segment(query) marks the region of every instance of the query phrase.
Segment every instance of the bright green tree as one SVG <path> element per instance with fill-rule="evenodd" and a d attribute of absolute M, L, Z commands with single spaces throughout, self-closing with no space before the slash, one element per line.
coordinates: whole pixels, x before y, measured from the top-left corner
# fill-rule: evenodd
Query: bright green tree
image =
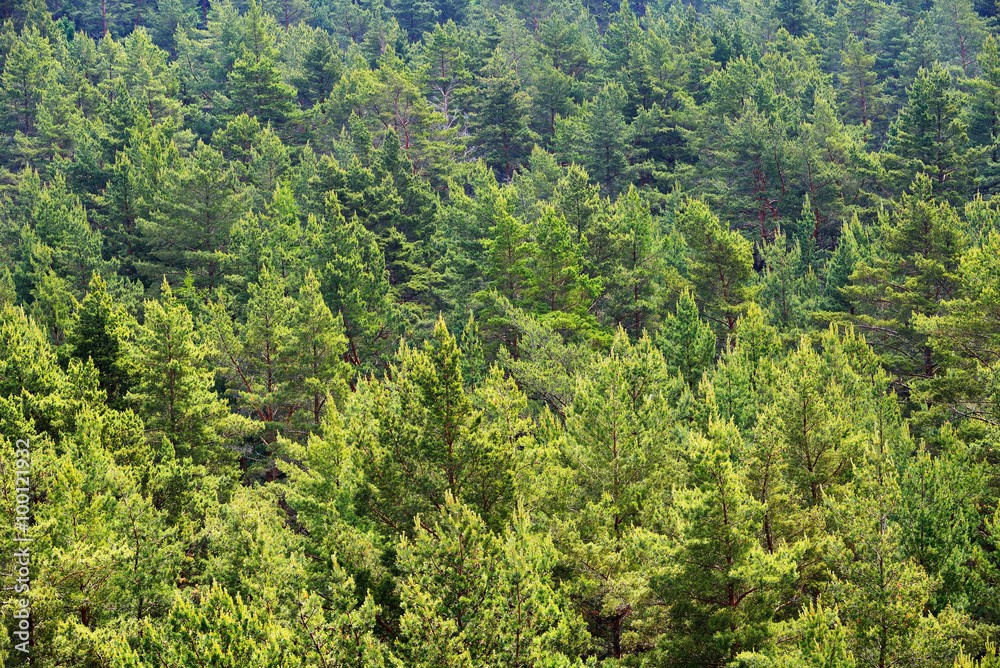
<path fill-rule="evenodd" d="M 738 233 L 723 225 L 703 201 L 690 200 L 678 215 L 678 224 L 692 253 L 691 260 L 688 270 L 695 287 L 695 294 L 703 316 L 719 325 L 719 330 L 731 332 L 734 328 L 745 303 L 753 296 L 749 283 L 753 270 L 753 260 L 751 244 Z"/>
<path fill-rule="evenodd" d="M 186 306 L 178 301 L 164 280 L 160 301 L 147 301 L 145 307 L 145 321 L 138 334 L 132 354 L 138 373 L 136 384 L 126 398 L 135 404 L 144 420 L 150 438 L 156 446 L 169 442 L 181 456 L 190 457 L 195 464 L 218 464 L 232 459 L 232 451 L 225 448 L 254 430 L 247 419 L 230 412 L 228 407 L 214 392 L 214 374 L 205 362 L 208 350 L 195 331 L 191 315 Z"/>
<path fill-rule="evenodd" d="M 399 548 L 399 566 L 404 578 L 400 593 L 404 612 L 401 622 L 400 652 L 409 666 L 452 666 L 505 665 L 519 667 L 572 665 L 572 659 L 587 643 L 583 620 L 571 610 L 567 595 L 556 589 L 550 575 L 556 557 L 551 542 L 533 534 L 527 517 L 522 515 L 500 536 L 493 534 L 479 516 L 447 494 L 444 505 L 433 525 L 418 521 L 413 539 L 404 539 Z"/>
<path fill-rule="evenodd" d="M 703 322 L 699 316 L 697 306 L 690 293 L 684 292 L 676 304 L 675 313 L 666 317 L 656 339 L 668 368 L 679 373 L 690 387 L 696 388 L 706 370 L 710 370 L 715 360 L 716 346 L 716 338 L 710 327 Z"/>
<path fill-rule="evenodd" d="M 571 404 L 567 410 L 565 434 L 555 433 L 541 439 L 541 446 L 558 448 L 557 468 L 534 483 L 539 489 L 531 493 L 544 499 L 542 509 L 565 568 L 580 575 L 565 583 L 581 607 L 603 654 L 617 658 L 636 653 L 662 630 L 662 619 L 650 587 L 651 568 L 643 555 L 645 536 L 640 528 L 652 525 L 659 502 L 669 493 L 676 447 L 669 435 L 673 424 L 669 401 L 679 393 L 678 382 L 671 378 L 663 358 L 647 336 L 633 343 L 620 328 L 607 356 L 601 355 L 592 368 L 578 377 Z"/>

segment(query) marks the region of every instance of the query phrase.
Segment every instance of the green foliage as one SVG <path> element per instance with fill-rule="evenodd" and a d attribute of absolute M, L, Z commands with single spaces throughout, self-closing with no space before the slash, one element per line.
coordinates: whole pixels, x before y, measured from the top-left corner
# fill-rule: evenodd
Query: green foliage
<path fill-rule="evenodd" d="M 668 368 L 679 373 L 690 387 L 696 387 L 703 374 L 708 371 L 715 358 L 716 340 L 711 328 L 701 321 L 698 314 L 697 306 L 690 293 L 684 293 L 678 301 L 676 307 L 676 313 L 666 318 L 661 329 L 658 341 Z"/>
<path fill-rule="evenodd" d="M 920 175 L 914 183 L 913 194 L 904 195 L 891 215 L 882 214 L 879 219 L 880 252 L 867 261 L 856 264 L 848 286 L 844 288 L 844 295 L 853 308 L 853 319 L 869 336 L 871 343 L 883 350 L 886 365 L 905 384 L 916 378 L 933 378 L 938 366 L 926 338 L 915 328 L 920 316 L 930 316 L 939 313 L 941 302 L 954 296 L 958 286 L 957 271 L 960 258 L 968 243 L 966 234 L 956 211 L 946 203 L 933 201 L 933 186 L 930 177 Z"/>
<path fill-rule="evenodd" d="M 173 294 L 168 284 L 164 281 L 161 301 L 147 301 L 145 323 L 139 330 L 132 353 L 138 373 L 136 384 L 126 399 L 137 405 L 145 419 L 148 434 L 156 446 L 163 444 L 190 458 L 197 464 L 214 465 L 231 460 L 232 452 L 223 447 L 254 431 L 246 418 L 230 412 L 227 406 L 215 395 L 213 373 L 203 364 L 208 351 L 195 330 L 190 312 Z"/>
<path fill-rule="evenodd" d="M 399 566 L 406 580 L 400 591 L 404 613 L 401 622 L 400 654 L 409 666 L 461 666 L 486 665 L 535 666 L 573 665 L 571 657 L 586 645 L 583 621 L 569 609 L 567 596 L 554 588 L 550 573 L 556 554 L 550 542 L 531 533 L 526 516 L 517 517 L 512 527 L 499 536 L 492 534 L 478 515 L 448 495 L 437 521 L 431 527 L 418 521 L 413 540 L 403 539 L 399 552 Z"/>
<path fill-rule="evenodd" d="M 888 158 L 899 188 L 910 183 L 917 174 L 926 174 L 932 182 L 935 194 L 945 197 L 957 197 L 967 194 L 974 173 L 971 165 L 975 160 L 973 156 L 975 149 L 968 147 L 967 127 L 961 116 L 960 94 L 953 89 L 950 74 L 940 66 L 927 70 L 922 68 L 908 93 L 908 104 L 902 110 L 890 134 L 889 149 L 891 153 Z"/>
<path fill-rule="evenodd" d="M 129 668 L 140 668 L 179 665 L 187 665 L 193 662 L 209 662 L 213 665 L 232 667 L 247 665 L 257 665 L 269 667 L 301 665 L 300 659 L 290 652 L 291 641 L 287 631 L 273 621 L 265 612 L 245 603 L 238 594 L 234 600 L 220 584 L 214 584 L 204 592 L 196 591 L 194 599 L 179 595 L 166 618 L 159 624 L 148 623 L 143 633 L 137 633 L 131 641 L 127 638 L 118 641 L 111 651 L 113 665 Z"/>
<path fill-rule="evenodd" d="M 40 666 L 611 666 L 909 668 L 993 666 L 1000 594 L 998 489 L 1000 217 L 1000 69 L 993 0 L 768 0 L 763 2 L 554 0 L 0 0 L 0 472 L 0 574 L 5 574 L 0 664 L 20 663 L 17 538 L 31 538 L 30 663 Z"/>
<path fill-rule="evenodd" d="M 140 265 L 140 271 L 153 286 L 165 279 L 177 285 L 189 271 L 199 288 L 214 288 L 223 285 L 232 227 L 246 211 L 247 197 L 238 187 L 234 172 L 221 153 L 207 145 L 199 143 L 192 154 L 166 176 L 162 189 L 154 195 L 151 218 L 138 221 L 143 243 L 150 247 L 149 260 Z"/>
<path fill-rule="evenodd" d="M 107 284 L 99 275 L 95 275 L 76 315 L 76 321 L 67 336 L 67 343 L 71 348 L 73 356 L 82 360 L 90 359 L 100 374 L 102 389 L 113 407 L 120 407 L 132 384 L 133 370 L 129 366 L 128 351 L 135 329 L 134 322 L 121 306 L 116 304 L 108 292 Z"/>
<path fill-rule="evenodd" d="M 695 295 L 704 316 L 717 324 L 717 328 L 721 331 L 734 329 L 744 304 L 753 294 L 748 283 L 753 271 L 751 245 L 740 234 L 726 228 L 703 202 L 695 200 L 687 203 L 678 216 L 678 224 L 691 251 L 691 260 L 688 270 L 695 287 Z"/>
<path fill-rule="evenodd" d="M 349 427 L 360 453 L 367 483 L 359 492 L 358 507 L 393 535 L 410 530 L 415 517 L 429 518 L 434 510 L 443 507 L 446 492 L 469 504 L 492 526 L 510 514 L 510 470 L 502 451 L 503 443 L 494 439 L 484 425 L 482 412 L 473 405 L 464 386 L 461 370 L 461 353 L 455 339 L 439 319 L 433 340 L 426 343 L 422 351 L 401 347 L 390 383 L 362 382 L 348 411 Z"/>

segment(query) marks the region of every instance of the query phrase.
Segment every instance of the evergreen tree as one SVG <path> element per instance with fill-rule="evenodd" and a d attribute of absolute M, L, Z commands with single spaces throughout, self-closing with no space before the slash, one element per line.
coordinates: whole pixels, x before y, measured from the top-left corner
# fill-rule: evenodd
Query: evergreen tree
<path fill-rule="evenodd" d="M 283 82 L 275 61 L 277 51 L 274 45 L 274 32 L 273 19 L 263 13 L 260 5 L 253 1 L 245 19 L 245 29 L 241 53 L 234 63 L 229 74 L 229 97 L 233 110 L 249 113 L 266 123 L 272 123 L 277 129 L 294 117 L 296 90 Z"/>
<path fill-rule="evenodd" d="M 359 510 L 367 514 L 390 535 L 412 530 L 414 519 L 419 516 L 426 523 L 434 512 L 445 505 L 445 495 L 449 494 L 471 505 L 488 524 L 495 525 L 510 513 L 509 496 L 509 472 L 500 452 L 501 445 L 483 437 L 480 413 L 472 404 L 465 390 L 461 373 L 461 354 L 455 339 L 440 319 L 435 327 L 434 339 L 426 343 L 423 350 L 400 348 L 390 382 L 382 384 L 374 380 L 362 382 L 349 413 L 356 416 L 355 436 L 368 484 L 358 495 Z"/>
<path fill-rule="evenodd" d="M 910 183 L 917 174 L 925 174 L 931 179 L 935 193 L 950 200 L 968 193 L 974 175 L 978 151 L 968 147 L 967 127 L 961 115 L 961 94 L 953 89 L 950 75 L 942 67 L 937 66 L 929 70 L 921 69 L 908 93 L 908 103 L 901 111 L 890 132 L 887 161 L 898 188 Z"/>
<path fill-rule="evenodd" d="M 529 126 L 528 104 L 527 95 L 522 91 L 516 73 L 495 58 L 485 72 L 486 76 L 480 79 L 477 95 L 481 102 L 470 124 L 476 138 L 475 143 L 480 154 L 499 176 L 509 181 L 530 154 L 531 147 L 535 137 Z"/>
<path fill-rule="evenodd" d="M 39 113 L 47 89 L 55 83 L 58 65 L 53 58 L 52 50 L 48 40 L 36 30 L 28 29 L 13 44 L 7 56 L 2 76 L 2 87 L 3 97 L 8 116 L 6 124 L 8 133 L 20 132 L 28 136 L 37 135 L 39 128 Z"/>
<path fill-rule="evenodd" d="M 140 264 L 140 271 L 152 283 L 165 277 L 174 284 L 179 283 L 187 272 L 191 272 L 197 287 L 214 288 L 222 285 L 231 241 L 231 229 L 247 209 L 247 193 L 238 187 L 233 170 L 218 151 L 199 142 L 192 155 L 184 160 L 166 176 L 162 190 L 155 194 L 150 218 L 138 221 L 144 243 L 150 248 L 150 259 Z"/>
<path fill-rule="evenodd" d="M 707 437 L 695 432 L 691 434 L 686 445 L 690 466 L 690 478 L 674 494 L 674 502 L 669 511 L 669 526 L 662 570 L 655 578 L 655 590 L 669 607 L 677 629 L 664 635 L 660 642 L 662 650 L 670 656 L 684 657 L 685 661 L 702 665 L 724 665 L 741 652 L 753 651 L 769 640 L 771 616 L 794 596 L 793 585 L 797 576 L 792 546 L 782 546 L 767 556 L 759 538 L 764 512 L 762 504 L 751 496 L 745 484 L 739 454 L 744 446 L 734 425 L 712 422 Z"/>
<path fill-rule="evenodd" d="M 216 665 L 231 668 L 242 665 L 257 665 L 263 668 L 275 668 L 279 666 L 300 665 L 300 658 L 292 652 L 290 633 L 260 606 L 245 603 L 240 596 L 232 597 L 221 584 L 213 583 L 197 600 L 178 594 L 166 618 L 158 623 L 146 621 L 139 646 L 134 648 L 127 638 L 118 638 L 112 650 L 113 665 L 123 668 L 161 668 L 198 661 L 210 661 Z"/>
<path fill-rule="evenodd" d="M 294 414 L 286 349 L 290 344 L 291 334 L 289 324 L 294 301 L 285 295 L 286 285 L 283 279 L 265 266 L 258 282 L 250 285 L 245 323 L 235 323 L 223 304 L 216 302 L 210 308 L 211 320 L 206 332 L 219 365 L 235 393 L 237 406 L 261 423 L 260 448 L 246 454 L 243 463 L 245 468 L 249 468 L 249 459 L 263 459 L 267 468 L 270 449 L 277 436 Z"/>
<path fill-rule="evenodd" d="M 374 236 L 360 224 L 356 217 L 345 219 L 336 200 L 328 201 L 328 213 L 321 219 L 316 261 L 321 269 L 320 279 L 322 295 L 332 311 L 338 311 L 343 318 L 348 347 L 347 359 L 354 366 L 369 372 L 385 362 L 382 356 L 391 354 L 390 346 L 394 346 L 396 308 L 390 297 L 391 288 L 383 254 Z"/>
<path fill-rule="evenodd" d="M 673 481 L 670 474 L 674 443 L 664 438 L 672 426 L 669 398 L 677 392 L 676 383 L 671 380 L 661 354 L 646 336 L 634 344 L 619 328 L 608 356 L 600 359 L 586 375 L 578 379 L 572 402 L 566 414 L 566 436 L 554 433 L 554 444 L 562 453 L 551 478 L 546 474 L 537 483 L 555 542 L 568 569 L 581 574 L 566 583 L 594 629 L 603 655 L 619 658 L 637 652 L 661 630 L 650 586 L 651 573 L 640 555 L 644 537 L 640 528 L 654 522 L 657 504 Z M 566 514 L 567 508 L 580 509 Z"/>
<path fill-rule="evenodd" d="M 577 139 L 583 142 L 582 152 L 588 173 L 601 183 L 607 192 L 616 193 L 622 189 L 620 184 L 625 175 L 628 164 L 628 151 L 631 140 L 623 112 L 627 100 L 625 90 L 619 86 L 607 86 L 585 105 L 583 115 L 585 134 Z"/>
<path fill-rule="evenodd" d="M 973 80 L 973 98 L 970 105 L 969 136 L 973 144 L 984 149 L 985 163 L 977 173 L 979 187 L 987 192 L 993 192 L 998 186 L 998 163 L 1000 163 L 1000 102 L 1000 53 L 996 40 L 993 36 L 987 36 L 978 58 L 982 77 Z"/>
<path fill-rule="evenodd" d="M 884 362 L 907 393 L 914 380 L 934 378 L 940 366 L 925 336 L 915 330 L 918 317 L 938 314 L 942 301 L 955 297 L 958 286 L 957 272 L 959 260 L 968 242 L 956 211 L 946 203 L 933 201 L 933 183 L 929 177 L 920 174 L 915 182 L 913 194 L 903 196 L 896 210 L 890 215 L 883 215 L 880 220 L 881 251 L 866 262 L 858 263 L 843 294 L 854 310 L 851 318 L 861 330 L 868 333 L 870 343 L 882 352 Z"/>
<path fill-rule="evenodd" d="M 929 18 L 938 29 L 936 33 L 943 62 L 956 62 L 967 78 L 975 73 L 977 52 L 981 49 L 983 41 L 987 34 L 986 22 L 977 14 L 971 0 L 936 0 Z"/>
<path fill-rule="evenodd" d="M 959 269 L 958 288 L 951 298 L 942 302 L 940 311 L 914 317 L 916 331 L 927 337 L 934 356 L 947 371 L 930 381 L 921 393 L 921 398 L 933 412 L 943 412 L 957 420 L 966 417 L 991 425 L 997 425 L 1000 407 L 997 403 L 997 377 L 993 370 L 1000 346 L 991 326 L 998 309 L 995 281 L 998 275 L 998 253 L 1000 249 L 1000 234 L 992 229 L 980 246 L 973 247 L 963 256 Z"/>
<path fill-rule="evenodd" d="M 311 425 L 319 425 L 325 412 L 333 408 L 326 405 L 331 398 L 339 403 L 343 401 L 344 385 L 348 372 L 344 357 L 347 341 L 345 336 L 342 314 L 334 316 L 324 301 L 319 282 L 311 270 L 306 276 L 297 296 L 297 303 L 290 322 L 290 340 L 284 354 L 290 366 L 290 372 L 297 387 L 297 410 L 309 417 L 301 422 Z"/>
<path fill-rule="evenodd" d="M 679 226 L 692 253 L 692 259 L 688 269 L 695 286 L 695 294 L 703 316 L 730 331 L 734 329 L 743 305 L 751 297 L 751 289 L 748 284 L 754 268 L 750 243 L 737 232 L 725 229 L 717 217 L 710 212 L 707 205 L 697 200 L 692 200 L 685 205 L 678 218 Z"/>
<path fill-rule="evenodd" d="M 146 319 L 138 334 L 132 354 L 138 373 L 136 384 L 126 398 L 139 408 L 151 441 L 157 446 L 173 447 L 179 455 L 191 458 L 195 464 L 215 466 L 232 459 L 232 453 L 223 447 L 254 431 L 246 418 L 233 414 L 214 392 L 214 374 L 204 365 L 207 351 L 196 332 L 188 309 L 175 298 L 168 284 L 163 282 L 161 301 L 147 301 L 145 308 Z"/>
<path fill-rule="evenodd" d="M 663 354 L 668 368 L 679 373 L 690 387 L 696 388 L 703 374 L 709 370 L 715 358 L 716 346 L 716 338 L 710 327 L 701 321 L 695 301 L 689 292 L 684 292 L 676 303 L 675 314 L 668 315 L 664 321 L 657 338 L 657 342 Z"/>
<path fill-rule="evenodd" d="M 322 31 L 316 31 L 301 60 L 301 73 L 288 82 L 296 88 L 300 103 L 308 107 L 313 107 L 323 102 L 332 91 L 342 72 L 343 65 L 334 50 L 329 36 Z"/>
<path fill-rule="evenodd" d="M 883 92 L 886 86 L 885 82 L 879 82 L 877 73 L 874 69 L 877 57 L 866 52 L 862 43 L 855 39 L 848 42 L 846 50 L 841 52 L 842 66 L 845 72 L 840 75 L 845 110 L 847 119 L 855 119 L 863 126 L 867 127 L 884 113 L 887 104 Z"/>
<path fill-rule="evenodd" d="M 128 351 L 134 332 L 135 324 L 133 320 L 108 292 L 108 285 L 99 275 L 95 275 L 91 281 L 87 295 L 82 301 L 74 323 L 67 336 L 67 342 L 71 347 L 73 356 L 85 361 L 90 358 L 100 375 L 101 389 L 106 393 L 110 407 L 122 408 L 125 396 L 131 389 L 134 371 L 129 367 Z"/>
<path fill-rule="evenodd" d="M 404 540 L 400 546 L 400 568 L 407 577 L 401 591 L 403 609 L 401 653 L 409 665 L 420 666 L 499 664 L 521 667 L 565 664 L 586 643 L 583 621 L 569 610 L 568 599 L 548 578 L 556 557 L 551 544 L 532 533 L 526 516 L 521 516 L 500 537 L 493 534 L 479 516 L 447 495 L 443 509 L 432 527 L 418 522 L 413 540 Z"/>
<path fill-rule="evenodd" d="M 534 253 L 529 265 L 527 300 L 535 305 L 538 312 L 551 315 L 555 322 L 560 319 L 559 312 L 580 317 L 588 311 L 599 289 L 599 282 L 583 273 L 583 257 L 586 245 L 574 243 L 571 231 L 566 219 L 551 209 L 544 211 L 534 226 Z"/>

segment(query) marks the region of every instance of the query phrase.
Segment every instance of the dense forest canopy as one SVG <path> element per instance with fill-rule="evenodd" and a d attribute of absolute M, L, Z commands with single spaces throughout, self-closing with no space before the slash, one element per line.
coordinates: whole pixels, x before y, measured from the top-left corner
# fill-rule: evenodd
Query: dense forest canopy
<path fill-rule="evenodd" d="M 138 668 L 671 666 L 697 668 L 994 668 L 1000 665 L 1000 476 L 1000 44 L 993 0 L 309 0 L 0 0 L 0 557 L 7 633 L 0 634 L 0 665 Z"/>

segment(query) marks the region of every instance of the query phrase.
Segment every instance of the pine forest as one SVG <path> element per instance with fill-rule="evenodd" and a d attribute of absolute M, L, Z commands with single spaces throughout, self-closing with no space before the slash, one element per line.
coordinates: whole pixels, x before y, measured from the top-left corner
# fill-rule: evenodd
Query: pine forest
<path fill-rule="evenodd" d="M 0 0 L 0 654 L 0 666 L 90 668 L 1000 668 L 1000 237 L 1000 10 L 994 0 Z"/>

